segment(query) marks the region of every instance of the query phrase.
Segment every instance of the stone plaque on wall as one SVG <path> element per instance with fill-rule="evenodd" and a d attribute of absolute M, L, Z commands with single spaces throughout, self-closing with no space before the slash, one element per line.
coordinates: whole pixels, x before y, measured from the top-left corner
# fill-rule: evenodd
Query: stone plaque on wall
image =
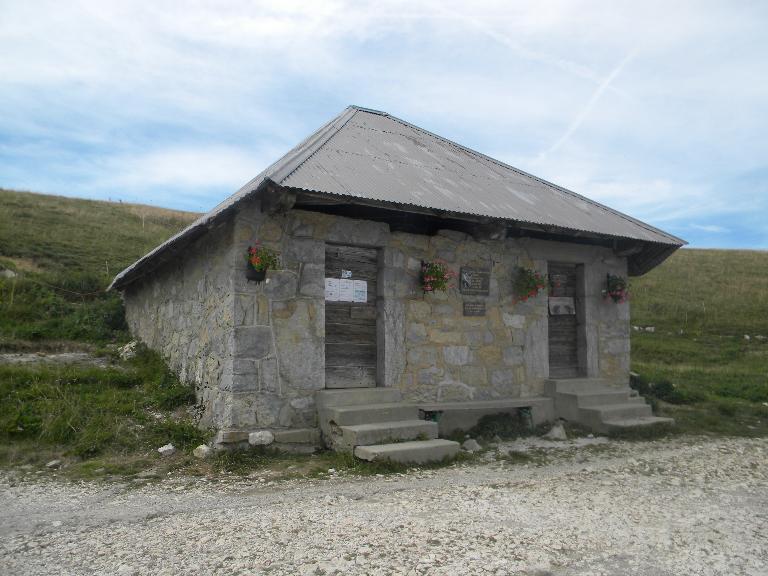
<path fill-rule="evenodd" d="M 486 268 L 470 267 L 463 267 L 460 269 L 459 282 L 459 286 L 461 294 L 488 296 L 490 287 L 490 269 Z"/>
<path fill-rule="evenodd" d="M 486 316 L 486 303 L 483 301 L 464 301 L 463 304 L 463 316 Z"/>

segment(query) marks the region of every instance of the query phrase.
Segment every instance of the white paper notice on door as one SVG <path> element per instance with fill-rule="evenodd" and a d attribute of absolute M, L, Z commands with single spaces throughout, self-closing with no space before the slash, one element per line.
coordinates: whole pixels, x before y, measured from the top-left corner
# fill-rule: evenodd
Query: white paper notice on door
<path fill-rule="evenodd" d="M 359 303 L 363 303 L 367 302 L 367 281 L 361 280 L 353 280 L 353 302 Z"/>
<path fill-rule="evenodd" d="M 347 279 L 339 279 L 339 290 L 338 301 L 351 302 L 353 301 L 354 290 L 353 285 L 353 280 Z"/>
<path fill-rule="evenodd" d="M 340 280 L 336 278 L 325 278 L 325 301 L 339 301 L 339 284 Z"/>

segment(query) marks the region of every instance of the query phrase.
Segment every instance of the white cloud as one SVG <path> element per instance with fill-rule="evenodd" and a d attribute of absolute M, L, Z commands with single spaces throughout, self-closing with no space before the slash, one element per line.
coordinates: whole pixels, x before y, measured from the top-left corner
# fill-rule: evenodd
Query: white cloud
<path fill-rule="evenodd" d="M 715 225 L 704 225 L 692 223 L 693 224 L 688 224 L 690 228 L 697 230 L 719 234 L 722 233 L 726 233 L 730 231 L 729 229 L 721 226 Z"/>
<path fill-rule="evenodd" d="M 250 2 L 243 0 L 176 2 L 100 1 L 96 0 L 0 2 L 0 141 L 6 160 L 0 159 L 0 182 L 43 182 L 48 192 L 129 193 L 152 200 L 183 190 L 212 206 L 349 103 L 383 109 L 656 224 L 697 221 L 709 227 L 708 215 L 749 211 L 749 200 L 742 194 L 726 199 L 720 183 L 765 166 L 768 83 L 763 71 L 768 52 L 764 31 L 768 5 L 649 1 L 545 0 L 534 2 L 430 0 L 416 4 L 408 0 Z"/>
<path fill-rule="evenodd" d="M 104 172 L 102 177 L 110 182 L 112 186 L 124 187 L 131 190 L 158 187 L 170 187 L 182 189 L 192 189 L 214 187 L 228 188 L 234 191 L 261 171 L 268 164 L 264 157 L 259 157 L 245 150 L 232 147 L 212 146 L 213 147 L 160 149 L 143 154 L 112 157 L 104 162 Z"/>

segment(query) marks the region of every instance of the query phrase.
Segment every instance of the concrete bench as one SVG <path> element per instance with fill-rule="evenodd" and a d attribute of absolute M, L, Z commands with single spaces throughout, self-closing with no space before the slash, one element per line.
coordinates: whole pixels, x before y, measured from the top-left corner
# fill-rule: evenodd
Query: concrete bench
<path fill-rule="evenodd" d="M 508 413 L 515 416 L 519 409 L 529 409 L 532 423 L 534 426 L 554 419 L 554 408 L 552 399 L 547 397 L 528 397 L 524 398 L 454 402 L 434 402 L 416 403 L 419 409 L 429 417 L 434 417 L 438 424 L 440 436 L 444 437 L 458 430 L 467 431 L 476 425 L 483 416 Z"/>

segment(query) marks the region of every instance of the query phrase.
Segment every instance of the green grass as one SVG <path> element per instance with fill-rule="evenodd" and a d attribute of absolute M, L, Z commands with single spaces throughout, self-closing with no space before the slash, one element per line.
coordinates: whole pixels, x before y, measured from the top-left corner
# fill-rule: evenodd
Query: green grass
<path fill-rule="evenodd" d="M 681 249 L 661 265 L 642 277 L 633 279 L 630 284 L 631 296 L 632 322 L 636 325 L 652 325 L 663 332 L 683 333 L 694 337 L 700 335 L 721 336 L 768 335 L 768 251 Z"/>
<path fill-rule="evenodd" d="M 679 432 L 733 435 L 768 435 L 768 389 L 768 256 L 768 252 L 683 249 L 647 275 L 632 281 L 632 325 L 655 326 L 655 333 L 632 332 L 632 366 L 645 382 L 657 385 L 641 392 L 648 395 L 660 414 L 675 417 Z"/>
<path fill-rule="evenodd" d="M 97 343 L 125 340 L 126 328 L 121 301 L 118 295 L 103 292 L 115 274 L 191 222 L 196 214 L 137 205 L 105 202 L 26 193 L 0 189 L 0 265 L 18 272 L 16 279 L 0 279 L 0 349 L 21 349 L 58 341 Z"/>
<path fill-rule="evenodd" d="M 182 449 L 190 449 L 204 441 L 208 435 L 196 427 L 188 416 L 173 417 L 172 411 L 194 403 L 194 392 L 190 387 L 180 383 L 156 354 L 142 349 L 136 357 L 118 368 L 27 366 L 0 365 L 0 443 L 31 442 L 52 448 L 59 447 L 64 454 L 79 457 L 91 457 L 107 452 L 130 452 L 155 448 L 169 442 Z"/>

